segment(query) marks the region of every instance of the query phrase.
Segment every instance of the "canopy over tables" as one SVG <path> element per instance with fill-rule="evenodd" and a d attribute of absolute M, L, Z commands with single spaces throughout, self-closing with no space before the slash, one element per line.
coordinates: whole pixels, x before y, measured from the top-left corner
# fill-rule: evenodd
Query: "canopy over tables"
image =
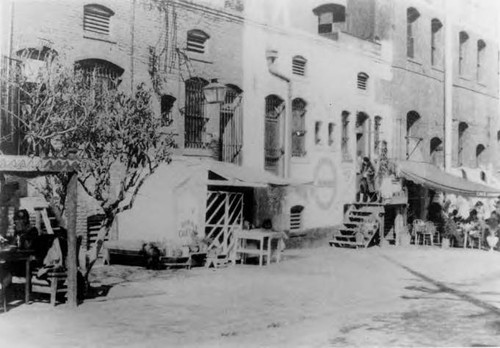
<path fill-rule="evenodd" d="M 489 198 L 498 197 L 500 194 L 500 188 L 492 187 L 487 185 L 474 182 L 458 177 L 448 173 L 429 163 L 425 163 L 405 161 L 398 162 L 399 171 L 399 175 L 406 179 L 429 188 L 448 193 L 470 197 L 480 197 Z"/>
<path fill-rule="evenodd" d="M 4 174 L 27 178 L 33 178 L 39 176 L 51 175 L 63 172 L 68 173 L 71 177 L 67 189 L 67 200 L 68 222 L 67 226 L 68 234 L 68 253 L 67 257 L 68 263 L 68 304 L 74 308 L 77 304 L 77 271 L 76 228 L 77 204 L 77 174 L 80 167 L 80 162 L 74 159 L 58 158 L 44 158 L 33 156 L 24 156 L 0 155 L 0 185 L 5 183 L 5 179 Z"/>

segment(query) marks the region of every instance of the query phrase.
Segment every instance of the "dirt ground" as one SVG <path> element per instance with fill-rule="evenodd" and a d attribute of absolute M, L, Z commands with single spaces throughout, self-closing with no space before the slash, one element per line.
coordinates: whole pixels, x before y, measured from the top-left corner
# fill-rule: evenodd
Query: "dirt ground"
<path fill-rule="evenodd" d="M 386 248 L 374 247 L 363 251 L 325 247 L 285 251 L 285 261 L 265 267 L 249 265 L 212 269 L 148 271 L 137 267 L 117 266 L 103 266 L 96 268 L 93 277 L 94 297 L 87 300 L 74 311 L 61 304 L 55 307 L 39 301 L 29 305 L 13 304 L 7 313 L 0 313 L 0 347 L 293 347 L 382 346 L 500 346 L 500 253 L 466 249 L 442 249 L 430 247 Z"/>

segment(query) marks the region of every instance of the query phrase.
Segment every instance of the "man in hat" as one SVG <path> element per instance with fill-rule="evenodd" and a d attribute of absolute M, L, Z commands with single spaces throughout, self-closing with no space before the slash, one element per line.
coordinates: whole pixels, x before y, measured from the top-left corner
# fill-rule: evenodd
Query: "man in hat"
<path fill-rule="evenodd" d="M 16 211 L 14 215 L 14 234 L 15 242 L 19 249 L 32 249 L 33 243 L 38 236 L 38 232 L 36 228 L 30 226 L 30 219 L 28 211 L 24 209 Z"/>

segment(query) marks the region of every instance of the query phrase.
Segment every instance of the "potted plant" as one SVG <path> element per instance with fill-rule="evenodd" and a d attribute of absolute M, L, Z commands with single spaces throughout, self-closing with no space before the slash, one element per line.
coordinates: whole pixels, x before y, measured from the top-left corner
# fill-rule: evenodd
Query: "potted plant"
<path fill-rule="evenodd" d="M 490 251 L 493 251 L 499 240 L 498 234 L 499 226 L 499 222 L 498 218 L 496 214 L 492 214 L 492 216 L 487 220 L 488 230 L 488 235 L 486 238 L 487 243 L 490 248 Z"/>

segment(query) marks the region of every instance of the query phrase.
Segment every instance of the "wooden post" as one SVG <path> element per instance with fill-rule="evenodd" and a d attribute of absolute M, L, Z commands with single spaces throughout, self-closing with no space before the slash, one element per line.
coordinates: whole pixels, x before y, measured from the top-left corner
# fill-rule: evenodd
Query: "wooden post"
<path fill-rule="evenodd" d="M 71 174 L 71 177 L 68 185 L 67 200 L 68 223 L 67 226 L 68 234 L 67 238 L 68 244 L 67 264 L 68 272 L 68 301 L 67 303 L 70 308 L 75 308 L 77 305 L 77 242 L 76 232 L 77 214 L 77 172 Z"/>

